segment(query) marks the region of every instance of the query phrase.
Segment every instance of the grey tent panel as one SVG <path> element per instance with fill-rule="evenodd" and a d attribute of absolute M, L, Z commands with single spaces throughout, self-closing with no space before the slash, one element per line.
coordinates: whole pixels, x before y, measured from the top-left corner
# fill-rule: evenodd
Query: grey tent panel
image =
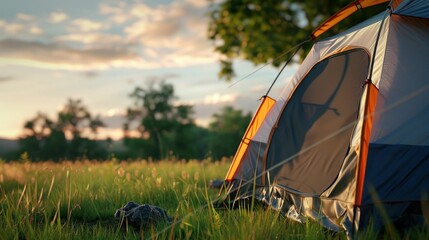
<path fill-rule="evenodd" d="M 428 57 L 429 47 L 428 43 L 429 35 L 429 19 L 418 19 L 411 17 L 403 17 L 393 15 L 390 20 L 388 44 L 386 51 L 382 81 L 379 87 L 379 94 L 376 105 L 366 165 L 364 188 L 361 205 L 374 203 L 374 193 L 382 202 L 393 202 L 422 201 L 429 192 L 429 81 L 428 70 L 429 62 Z"/>
<path fill-rule="evenodd" d="M 384 202 L 396 202 L 419 201 L 428 197 L 424 195 L 429 193 L 429 146 L 425 146 L 393 144 L 370 144 L 369 149 L 367 165 L 367 169 L 365 177 L 364 192 L 362 201 L 362 205 L 374 203 L 373 194 L 376 194 L 379 199 Z"/>
<path fill-rule="evenodd" d="M 253 183 L 255 176 L 257 177 L 254 183 L 261 184 L 260 178 L 262 170 L 262 163 L 264 154 L 266 147 L 266 143 L 255 141 L 250 141 L 246 152 L 242 158 L 238 169 L 235 174 L 234 178 L 243 180 L 247 182 Z"/>
<path fill-rule="evenodd" d="M 267 181 L 304 193 L 319 195 L 331 185 L 337 176 L 343 161 L 347 153 L 350 139 L 355 123 L 362 93 L 362 88 L 367 76 L 369 64 L 369 55 L 365 50 L 359 48 L 338 53 L 327 58 L 314 65 L 295 90 L 282 112 L 269 142 L 266 160 Z"/>

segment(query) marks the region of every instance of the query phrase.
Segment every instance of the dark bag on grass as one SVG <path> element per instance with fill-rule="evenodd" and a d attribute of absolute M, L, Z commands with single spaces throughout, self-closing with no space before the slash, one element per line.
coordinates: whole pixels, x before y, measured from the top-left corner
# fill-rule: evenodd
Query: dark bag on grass
<path fill-rule="evenodd" d="M 143 204 L 141 205 L 137 203 L 133 202 L 128 202 L 125 206 L 121 208 L 116 210 L 115 217 L 117 220 L 121 221 L 121 225 L 125 225 L 128 224 L 136 228 L 146 227 L 152 225 L 154 225 L 160 222 L 171 222 L 173 219 L 169 216 L 165 210 L 159 207 L 147 204 Z"/>

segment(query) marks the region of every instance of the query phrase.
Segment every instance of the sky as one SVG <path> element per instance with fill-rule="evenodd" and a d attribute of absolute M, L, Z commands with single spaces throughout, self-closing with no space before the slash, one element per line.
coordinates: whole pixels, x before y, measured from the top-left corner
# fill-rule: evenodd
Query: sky
<path fill-rule="evenodd" d="M 40 112 L 45 113 L 52 119 L 56 120 L 56 115 L 69 98 L 80 99 L 93 115 L 100 115 L 107 126 L 99 131 L 99 138 L 110 137 L 117 140 L 122 137 L 122 127 L 126 109 L 134 102 L 128 97 L 135 87 L 146 87 L 151 82 L 165 81 L 174 85 L 177 104 L 190 104 L 194 106 L 196 123 L 205 127 L 210 121 L 212 114 L 219 112 L 223 106 L 230 105 L 247 112 L 254 112 L 259 104 L 258 99 L 265 94 L 279 70 L 270 66 L 265 67 L 236 84 L 230 84 L 243 78 L 261 67 L 242 60 L 234 61 L 235 76 L 230 83 L 218 78 L 220 55 L 214 51 L 214 43 L 207 38 L 209 0 L 152 0 L 148 1 L 98 0 L 85 1 L 81 0 L 66 1 L 48 0 L 18 1 L 0 0 L 0 138 L 15 139 L 23 135 L 23 124 Z M 272 90 L 270 96 L 277 97 L 285 80 L 291 77 L 297 66 L 293 66 L 286 69 Z"/>

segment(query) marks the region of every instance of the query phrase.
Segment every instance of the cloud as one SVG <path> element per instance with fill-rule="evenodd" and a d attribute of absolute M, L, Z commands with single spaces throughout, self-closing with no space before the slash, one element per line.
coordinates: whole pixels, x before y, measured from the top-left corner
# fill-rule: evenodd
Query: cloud
<path fill-rule="evenodd" d="M 3 82 L 9 81 L 14 79 L 12 78 L 14 77 L 8 76 L 0 76 L 0 83 Z"/>
<path fill-rule="evenodd" d="M 137 4 L 133 5 L 128 15 L 131 15 L 134 19 L 133 23 L 126 28 L 125 31 L 127 38 L 135 40 L 138 39 L 142 42 L 147 44 L 149 40 L 151 44 L 155 44 L 159 43 L 160 38 L 169 38 L 181 35 L 184 37 L 198 37 L 206 35 L 207 18 L 205 14 L 206 9 L 195 4 L 190 1 L 174 1 L 167 5 L 160 5 L 154 8 L 152 8 L 144 4 Z M 200 30 L 204 30 L 201 35 Z M 165 42 L 160 44 L 165 46 Z"/>
<path fill-rule="evenodd" d="M 100 4 L 99 9 L 100 13 L 103 14 L 108 15 L 112 15 L 121 14 L 125 12 L 123 10 L 125 6 L 125 3 L 121 2 L 114 2 L 110 4 L 115 4 L 114 6 L 107 4 L 104 3 Z M 120 6 L 116 5 L 119 4 L 118 3 L 122 5 Z"/>
<path fill-rule="evenodd" d="M 119 44 L 122 44 L 122 37 L 119 35 L 112 34 L 92 33 L 77 33 L 73 34 L 70 34 L 59 36 L 55 38 L 57 41 L 68 42 L 76 42 L 84 44 L 92 45 L 95 44 L 99 46 L 111 46 Z"/>
<path fill-rule="evenodd" d="M 168 74 L 167 74 L 160 76 L 156 75 L 150 76 L 145 77 L 145 82 L 151 83 L 155 82 L 166 81 L 172 79 L 181 77 L 180 76 L 180 75 L 172 73 Z"/>
<path fill-rule="evenodd" d="M 98 76 L 99 75 L 98 72 L 92 71 L 86 71 L 83 73 L 84 77 L 89 79 L 90 78 L 94 78 Z"/>
<path fill-rule="evenodd" d="M 237 97 L 238 97 L 238 94 L 225 94 L 223 95 L 218 93 L 214 93 L 214 94 L 206 96 L 204 100 L 204 104 L 210 105 L 214 105 L 227 103 L 231 103 L 235 102 Z"/>
<path fill-rule="evenodd" d="M 267 88 L 266 84 L 255 84 L 257 85 L 253 85 L 250 90 L 253 93 L 258 93 L 256 94 L 260 93 L 259 94 L 267 90 Z"/>
<path fill-rule="evenodd" d="M 110 20 L 114 23 L 119 25 L 124 23 L 131 19 L 131 17 L 127 12 L 127 7 L 125 2 L 122 2 L 116 1 L 110 4 L 114 4 L 112 5 L 104 4 L 104 3 L 100 5 L 99 10 L 101 14 L 110 16 Z"/>
<path fill-rule="evenodd" d="M 130 13 L 133 17 L 137 19 L 132 24 L 125 28 L 124 32 L 127 34 L 127 38 L 133 41 L 141 42 L 153 45 L 158 43 L 161 38 L 173 37 L 179 30 L 181 26 L 181 16 L 177 16 L 177 8 L 176 13 L 172 12 L 168 15 L 166 10 L 162 9 L 151 9 L 145 5 L 141 4 L 134 7 Z M 161 42 L 160 45 L 166 45 Z"/>
<path fill-rule="evenodd" d="M 67 14 L 61 11 L 56 11 L 58 12 L 53 12 L 50 14 L 50 18 L 49 18 L 52 23 L 61 23 L 68 19 L 69 18 Z"/>
<path fill-rule="evenodd" d="M 107 116 L 109 117 L 118 116 L 125 116 L 124 111 L 116 108 L 111 108 L 113 109 L 109 109 L 107 112 Z"/>
<path fill-rule="evenodd" d="M 27 19 L 25 23 L 19 22 L 8 22 L 0 19 L 0 29 L 3 29 L 4 32 L 11 35 L 17 35 L 22 33 L 24 34 L 29 33 L 33 35 L 39 35 L 43 34 L 44 31 L 40 28 L 38 27 L 36 23 L 32 21 L 29 20 L 34 18 L 28 15 L 19 14 L 18 13 L 17 18 L 23 20 L 23 19 Z"/>
<path fill-rule="evenodd" d="M 180 22 L 176 20 L 170 19 L 162 19 L 152 22 L 148 22 L 145 20 L 136 22 L 132 25 L 126 28 L 125 31 L 130 39 L 136 39 L 143 38 L 148 39 L 152 41 L 156 44 L 155 39 L 169 38 L 177 34 L 181 27 Z"/>
<path fill-rule="evenodd" d="M 127 6 L 123 4 L 122 7 L 107 5 L 102 5 L 99 10 L 112 18 L 124 19 L 120 21 L 129 23 L 124 28 L 124 41 L 128 44 L 133 44 L 141 47 L 141 51 L 146 59 L 161 62 L 163 66 L 187 66 L 195 64 L 213 63 L 217 58 L 212 45 L 206 35 L 208 20 L 206 13 L 206 1 L 194 0 L 180 0 L 165 4 L 161 4 L 154 7 L 149 6 L 142 3 L 138 3 Z"/>
<path fill-rule="evenodd" d="M 117 141 L 122 139 L 124 135 L 123 134 L 123 129 L 121 128 L 101 128 L 98 130 L 97 137 L 99 139 L 103 139 L 110 138 Z M 124 146 L 123 145 L 119 145 L 120 148 Z"/>
<path fill-rule="evenodd" d="M 83 70 L 106 69 L 110 67 L 123 67 L 127 66 L 134 67 L 154 67 L 149 63 L 144 62 L 136 53 L 124 48 L 102 48 L 80 49 L 53 43 L 44 43 L 32 41 L 26 41 L 15 39 L 5 39 L 0 41 L 0 58 L 18 61 L 11 61 L 20 64 L 25 64 L 37 67 L 48 68 L 74 70 Z M 23 60 L 25 62 L 19 62 L 19 60 Z"/>
<path fill-rule="evenodd" d="M 16 17 L 17 19 L 25 21 L 32 21 L 34 19 L 33 16 L 26 14 L 22 13 L 18 13 Z"/>
<path fill-rule="evenodd" d="M 187 2 L 197 7 L 203 8 L 207 6 L 208 6 L 209 2 L 210 1 L 204 0 L 188 0 L 185 2 Z"/>
<path fill-rule="evenodd" d="M 123 110 L 115 109 L 110 109 L 107 113 L 102 115 L 100 119 L 105 125 L 105 127 L 99 129 L 98 138 L 102 139 L 108 137 L 109 137 L 115 140 L 123 139 L 124 134 L 123 125 L 127 122 L 127 118 Z M 131 122 L 130 127 L 129 135 L 137 137 L 141 134 L 137 133 L 139 132 L 132 130 L 138 127 L 138 122 L 134 121 L 135 122 Z"/>
<path fill-rule="evenodd" d="M 243 114 L 249 113 L 254 113 L 259 105 L 260 103 L 259 98 L 255 97 L 253 94 L 249 95 L 242 95 L 224 94 L 214 93 L 211 98 L 219 99 L 217 104 L 211 104 L 211 102 L 206 102 L 206 98 L 204 101 L 200 101 L 194 104 L 195 115 L 196 123 L 202 126 L 206 126 L 213 120 L 212 118 L 213 114 L 220 112 L 223 107 L 228 106 L 232 106 L 236 109 L 241 109 L 243 112 Z M 213 95 L 218 95 L 218 97 L 213 97 Z M 235 100 L 231 101 L 231 96 Z M 222 98 L 226 101 L 221 101 Z"/>
<path fill-rule="evenodd" d="M 127 121 L 126 116 L 123 110 L 115 109 L 110 109 L 107 113 L 106 115 L 102 115 L 100 119 L 101 119 L 106 126 L 106 128 L 122 128 L 124 123 Z"/>
<path fill-rule="evenodd" d="M 31 28 L 30 26 L 29 32 L 32 34 L 36 35 L 40 35 L 44 33 L 44 31 L 40 28 L 36 26 L 32 26 Z"/>
<path fill-rule="evenodd" d="M 198 103 L 193 105 L 193 108 L 195 112 L 194 116 L 196 124 L 201 126 L 206 127 L 210 124 L 209 123 L 213 121 L 213 114 L 218 113 L 219 113 L 223 106 L 232 105 L 230 104 L 216 104 L 218 105 L 210 104 Z"/>
<path fill-rule="evenodd" d="M 99 31 L 99 30 L 107 28 L 108 26 L 102 23 L 94 21 L 87 19 L 76 19 L 72 21 L 72 25 L 79 31 L 84 32 L 88 32 Z"/>
<path fill-rule="evenodd" d="M 8 37 L 14 38 L 0 40 L 0 62 L 5 63 L 44 68 L 90 71 L 98 71 L 113 67 L 138 68 L 148 69 L 171 67 L 185 67 L 216 62 L 218 57 L 206 35 L 207 17 L 205 0 L 178 0 L 167 4 L 161 4 L 154 7 L 140 3 L 113 2 L 108 4 L 101 4 L 98 10 L 106 20 L 95 20 L 84 18 L 72 19 L 65 13 L 61 11 L 51 12 L 49 21 L 53 23 L 61 23 L 60 27 L 64 30 L 59 36 L 56 31 L 57 27 L 40 29 L 33 21 L 29 27 L 18 23 L 10 24 L 0 19 L 0 28 L 9 33 L 16 33 Z M 36 35 L 53 36 L 51 41 L 40 42 Z M 114 25 L 121 23 L 121 27 Z M 26 34 L 16 35 L 21 32 Z"/>
<path fill-rule="evenodd" d="M 0 25 L 2 25 L 2 27 L 6 33 L 15 34 L 22 32 L 25 28 L 25 25 L 17 23 L 5 23 Z"/>

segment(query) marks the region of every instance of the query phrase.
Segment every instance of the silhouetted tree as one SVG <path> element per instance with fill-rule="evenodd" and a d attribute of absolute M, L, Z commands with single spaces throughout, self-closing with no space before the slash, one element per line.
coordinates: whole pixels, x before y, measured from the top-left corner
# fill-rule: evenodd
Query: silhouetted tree
<path fill-rule="evenodd" d="M 81 100 L 68 99 L 66 104 L 58 114 L 58 125 L 67 136 L 71 140 L 80 138 L 82 130 L 84 126 L 83 123 L 90 120 L 91 116 L 87 108 L 83 105 Z"/>
<path fill-rule="evenodd" d="M 83 105 L 81 100 L 69 99 L 64 107 L 58 114 L 57 121 L 53 121 L 45 114 L 39 113 L 33 118 L 25 122 L 24 127 L 25 136 L 19 140 L 21 151 L 27 152 L 33 161 L 44 160 L 53 160 L 57 161 L 63 159 L 75 159 L 81 157 L 100 158 L 98 159 L 107 158 L 107 151 L 100 146 L 95 140 L 91 140 L 81 135 L 87 127 L 89 128 L 95 138 L 99 127 L 103 127 L 104 125 L 99 116 L 92 118 L 87 108 Z"/>
<path fill-rule="evenodd" d="M 240 110 L 235 109 L 231 106 L 227 106 L 222 109 L 220 114 L 213 114 L 213 120 L 209 126 L 210 133 L 209 142 L 209 148 L 214 158 L 219 158 L 224 156 L 228 157 L 234 155 L 240 142 L 251 119 L 251 114 L 249 113 L 245 114 Z"/>
<path fill-rule="evenodd" d="M 32 135 L 33 136 L 37 139 L 39 140 L 43 139 L 50 134 L 54 126 L 53 122 L 46 114 L 38 112 L 35 117 L 25 122 L 24 126 L 24 130 L 26 131 L 28 135 Z"/>
<path fill-rule="evenodd" d="M 175 105 L 173 101 L 176 99 L 173 85 L 161 81 L 156 87 L 154 83 L 149 84 L 147 88 L 136 87 L 130 96 L 134 101 L 134 105 L 126 111 L 129 123 L 125 124 L 124 129 L 126 134 L 130 131 L 129 126 L 134 121 L 138 121 L 138 127 L 134 130 L 138 131 L 140 136 L 136 138 L 126 137 L 125 143 L 134 153 L 138 153 L 140 157 L 152 157 L 156 159 L 160 159 L 169 155 L 173 155 L 180 158 L 189 158 L 197 156 L 198 148 L 195 144 L 197 140 L 193 133 L 197 127 L 192 117 L 193 111 L 192 106 L 186 105 Z"/>
<path fill-rule="evenodd" d="M 27 137 L 21 138 L 19 142 L 22 148 L 24 148 L 26 152 L 36 160 L 44 159 L 46 153 L 46 149 L 51 147 L 49 145 L 50 141 L 49 139 L 55 127 L 54 123 L 46 114 L 38 112 L 36 116 L 29 120 L 24 123 L 24 131 Z"/>
<path fill-rule="evenodd" d="M 91 117 L 89 120 L 89 127 L 93 135 L 93 138 L 96 139 L 97 137 L 98 132 L 99 128 L 103 127 L 107 127 L 101 119 L 100 115 L 95 116 L 97 117 Z"/>

